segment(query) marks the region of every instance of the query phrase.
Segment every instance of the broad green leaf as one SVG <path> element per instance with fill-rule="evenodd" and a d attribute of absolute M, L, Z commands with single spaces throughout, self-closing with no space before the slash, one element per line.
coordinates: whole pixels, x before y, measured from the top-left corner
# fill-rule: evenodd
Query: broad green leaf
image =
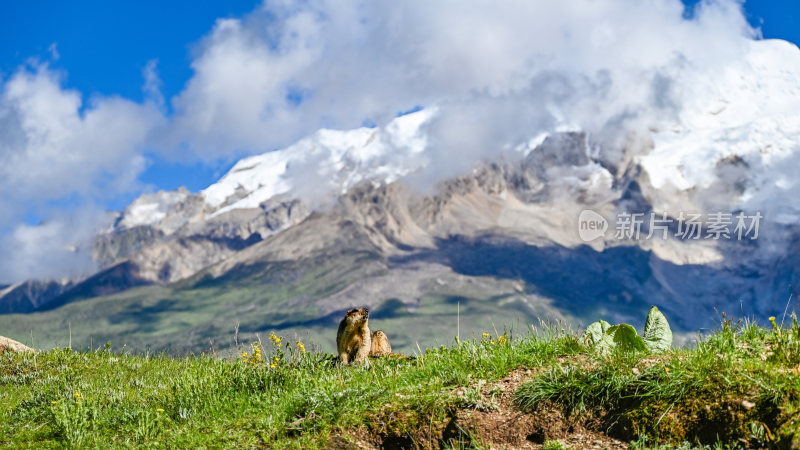
<path fill-rule="evenodd" d="M 644 341 L 648 348 L 653 352 L 662 352 L 667 351 L 671 348 L 673 337 L 670 327 L 666 318 L 658 309 L 656 306 L 652 306 L 647 317 L 644 330 Z"/>
<path fill-rule="evenodd" d="M 634 327 L 628 324 L 621 324 L 610 327 L 606 331 L 606 335 L 612 336 L 614 344 L 619 347 L 626 350 L 633 350 L 646 351 L 647 347 L 644 341 L 637 333 Z"/>
<path fill-rule="evenodd" d="M 595 345 L 595 347 L 599 353 L 603 354 L 607 354 L 611 352 L 616 346 L 614 339 L 613 333 L 609 333 L 608 330 L 614 327 L 608 327 L 605 331 L 601 336 L 599 340 Z"/>
<path fill-rule="evenodd" d="M 602 337 L 605 332 L 611 325 L 607 322 L 603 320 L 600 320 L 589 325 L 586 329 L 584 333 L 584 341 L 591 345 L 597 345 L 601 341 Z"/>

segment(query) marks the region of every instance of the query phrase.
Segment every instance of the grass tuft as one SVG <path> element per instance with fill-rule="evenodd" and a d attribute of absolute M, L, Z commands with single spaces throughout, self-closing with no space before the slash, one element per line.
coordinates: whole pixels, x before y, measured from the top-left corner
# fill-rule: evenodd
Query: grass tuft
<path fill-rule="evenodd" d="M 751 322 L 742 321 L 735 324 L 728 320 L 723 321 L 719 329 L 690 349 L 675 350 L 658 356 L 635 352 L 617 353 L 604 357 L 597 356 L 589 360 L 570 360 L 550 366 L 539 376 L 521 386 L 515 394 L 515 400 L 523 408 L 530 411 L 552 404 L 559 405 L 567 415 L 588 415 L 598 419 L 615 435 L 631 440 L 648 436 L 658 442 L 677 444 L 684 442 L 707 444 L 718 442 L 734 446 L 748 445 L 757 446 L 798 443 L 798 402 L 800 398 L 800 329 L 793 315 L 788 327 L 779 327 L 772 318 L 770 328 L 762 328 Z"/>

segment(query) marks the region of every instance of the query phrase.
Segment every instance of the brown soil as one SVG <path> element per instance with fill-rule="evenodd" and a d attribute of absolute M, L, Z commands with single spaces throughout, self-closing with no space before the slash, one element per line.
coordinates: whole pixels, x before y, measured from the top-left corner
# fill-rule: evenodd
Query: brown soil
<path fill-rule="evenodd" d="M 477 445 L 485 448 L 530 449 L 540 448 L 548 441 L 558 440 L 567 447 L 577 449 L 628 449 L 627 443 L 609 437 L 597 428 L 596 423 L 586 419 L 566 418 L 557 407 L 545 407 L 532 414 L 521 411 L 513 401 L 514 393 L 521 383 L 533 376 L 531 370 L 516 370 L 497 382 L 480 385 L 480 398 L 477 402 L 474 390 L 478 388 L 475 384 L 469 388 L 458 388 L 452 393 L 461 400 L 445 421 L 415 424 L 409 415 L 404 417 L 406 413 L 394 411 L 382 411 L 377 414 L 370 430 L 365 427 L 333 433 L 326 446 L 330 449 L 371 448 L 389 449 L 398 448 L 439 448 L 447 446 L 464 446 Z M 466 389 L 472 389 L 471 395 L 467 401 Z M 408 422 L 408 426 L 396 426 Z"/>

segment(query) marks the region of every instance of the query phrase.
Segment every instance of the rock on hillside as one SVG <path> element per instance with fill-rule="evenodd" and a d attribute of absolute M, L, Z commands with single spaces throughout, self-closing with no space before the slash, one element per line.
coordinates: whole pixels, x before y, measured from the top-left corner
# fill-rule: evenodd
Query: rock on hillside
<path fill-rule="evenodd" d="M 14 352 L 33 352 L 33 349 L 17 341 L 7 338 L 0 336 L 0 354 L 1 354 L 7 351 Z"/>

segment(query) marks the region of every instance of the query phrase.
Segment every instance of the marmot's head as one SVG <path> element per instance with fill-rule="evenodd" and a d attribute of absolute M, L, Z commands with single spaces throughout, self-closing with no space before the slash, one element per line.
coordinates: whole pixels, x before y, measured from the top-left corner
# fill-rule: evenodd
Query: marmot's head
<path fill-rule="evenodd" d="M 368 308 L 355 308 L 347 311 L 345 318 L 346 322 L 351 325 L 356 325 L 364 323 L 368 320 L 369 312 Z"/>
<path fill-rule="evenodd" d="M 378 330 L 374 332 L 374 336 L 377 337 L 387 337 L 385 333 L 381 330 Z"/>

